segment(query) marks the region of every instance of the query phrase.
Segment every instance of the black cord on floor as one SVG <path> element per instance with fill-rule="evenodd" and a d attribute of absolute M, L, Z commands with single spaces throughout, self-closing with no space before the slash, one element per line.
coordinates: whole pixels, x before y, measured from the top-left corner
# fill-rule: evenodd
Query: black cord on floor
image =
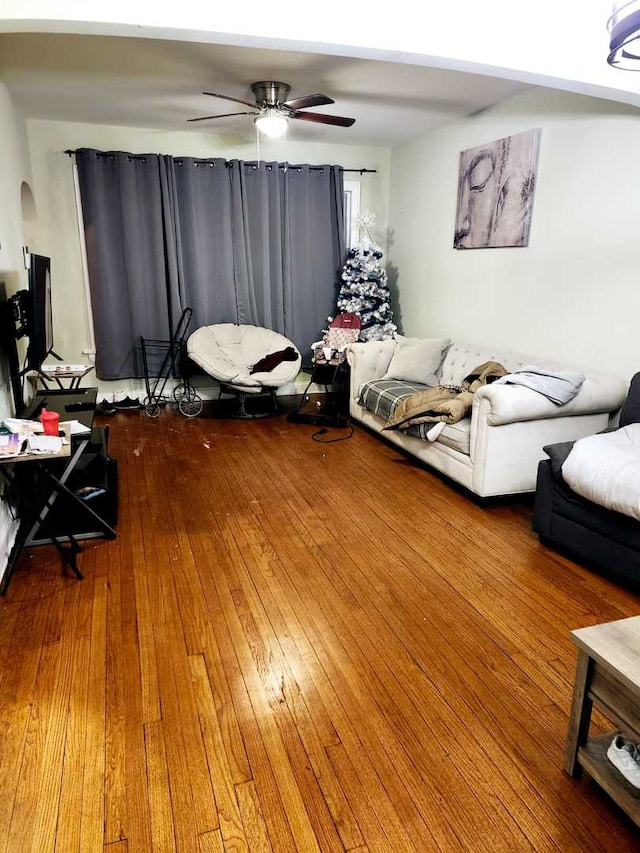
<path fill-rule="evenodd" d="M 354 427 L 350 424 L 350 430 L 349 434 L 335 438 L 323 439 L 318 437 L 327 434 L 328 430 L 327 428 L 323 428 L 315 432 L 312 436 L 313 440 L 319 443 L 331 443 L 346 440 L 351 438 L 354 432 Z"/>

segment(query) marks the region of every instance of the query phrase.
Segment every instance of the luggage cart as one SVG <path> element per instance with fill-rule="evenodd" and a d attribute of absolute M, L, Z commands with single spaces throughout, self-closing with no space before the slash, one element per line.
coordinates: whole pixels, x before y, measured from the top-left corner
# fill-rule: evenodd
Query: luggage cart
<path fill-rule="evenodd" d="M 185 308 L 170 340 L 151 339 L 140 336 L 140 343 L 146 391 L 146 396 L 143 403 L 147 416 L 153 418 L 158 417 L 161 404 L 176 403 L 180 412 L 186 417 L 194 417 L 200 414 L 203 408 L 203 401 L 189 380 L 187 367 L 186 344 L 187 330 L 191 319 L 192 308 Z M 164 394 L 168 379 L 180 379 L 170 394 Z"/>

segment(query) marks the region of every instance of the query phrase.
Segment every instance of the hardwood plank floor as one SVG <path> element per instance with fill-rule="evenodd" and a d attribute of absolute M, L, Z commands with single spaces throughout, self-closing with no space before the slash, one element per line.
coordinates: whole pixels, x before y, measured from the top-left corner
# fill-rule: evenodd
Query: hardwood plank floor
<path fill-rule="evenodd" d="M 278 418 L 242 422 L 205 415 L 190 421 L 167 409 L 154 421 L 140 412 L 120 413 L 107 420 L 120 477 L 120 517 L 116 541 L 86 540 L 80 560 L 84 581 L 62 575 L 56 551 L 44 545 L 22 555 L 5 599 L 0 600 L 0 853 L 30 851 L 164 853 L 324 851 L 637 851 L 638 831 L 592 781 L 568 779 L 562 767 L 576 656 L 569 630 L 638 614 L 638 598 L 541 545 L 531 530 L 531 500 L 480 505 L 360 428 L 348 441 L 324 444 L 310 440 L 314 429 Z M 597 715 L 594 731 L 607 723 Z"/>

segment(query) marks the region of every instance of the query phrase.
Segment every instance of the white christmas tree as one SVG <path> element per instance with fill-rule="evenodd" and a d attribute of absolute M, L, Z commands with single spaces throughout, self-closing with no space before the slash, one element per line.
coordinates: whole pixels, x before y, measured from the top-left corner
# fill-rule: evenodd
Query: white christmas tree
<path fill-rule="evenodd" d="M 337 305 L 338 313 L 352 313 L 360 316 L 361 326 L 359 340 L 363 341 L 388 339 L 392 337 L 397 328 L 393 321 L 393 313 L 390 303 L 390 294 L 386 272 L 380 265 L 383 254 L 379 246 L 373 242 L 370 231 L 375 223 L 375 214 L 366 211 L 355 218 L 359 229 L 359 239 L 358 246 L 348 250 L 348 255 L 341 274 L 341 286 L 338 294 Z"/>

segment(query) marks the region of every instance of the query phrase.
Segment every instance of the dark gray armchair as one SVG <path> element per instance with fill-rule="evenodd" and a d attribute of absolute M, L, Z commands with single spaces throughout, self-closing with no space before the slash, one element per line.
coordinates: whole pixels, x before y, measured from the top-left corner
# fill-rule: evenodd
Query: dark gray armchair
<path fill-rule="evenodd" d="M 640 521 L 586 500 L 572 491 L 562 478 L 562 466 L 573 446 L 573 442 L 564 442 L 543 448 L 550 458 L 539 463 L 534 506 L 533 528 L 543 544 L 565 554 L 633 591 L 640 592 Z M 632 379 L 627 397 L 621 409 L 618 428 L 640 422 L 640 372 Z"/>

